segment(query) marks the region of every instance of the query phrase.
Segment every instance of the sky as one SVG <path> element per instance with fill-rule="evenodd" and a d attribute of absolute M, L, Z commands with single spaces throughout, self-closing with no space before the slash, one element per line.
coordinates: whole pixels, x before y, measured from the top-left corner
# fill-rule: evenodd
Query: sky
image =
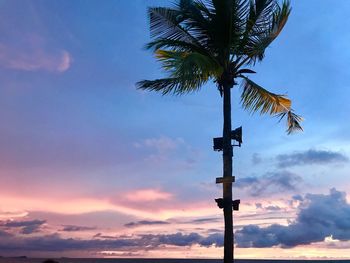
<path fill-rule="evenodd" d="M 181 96 L 168 96 L 136 90 L 136 81 L 163 77 L 164 73 L 150 52 L 142 48 L 150 39 L 146 9 L 150 6 L 167 6 L 171 3 L 165 0 L 101 1 L 0 0 L 0 256 L 62 257 L 140 257 L 223 258 L 223 214 L 213 201 L 222 195 L 221 187 L 215 184 L 215 178 L 222 175 L 222 155 L 212 150 L 212 138 L 222 134 L 222 102 L 214 83 L 208 83 L 197 93 Z M 267 49 L 265 61 L 255 66 L 253 80 L 275 93 L 286 94 L 293 100 L 293 109 L 304 117 L 303 132 L 287 136 L 285 123 L 268 116 L 251 115 L 241 109 L 238 86 L 233 89 L 232 108 L 233 127 L 243 126 L 243 147 L 234 149 L 234 197 L 241 200 L 240 211 L 234 213 L 235 243 L 235 258 L 350 258 L 350 184 L 348 179 L 350 165 L 349 104 L 350 88 L 349 9 L 349 0 L 294 0 L 289 21 L 278 39 Z"/>

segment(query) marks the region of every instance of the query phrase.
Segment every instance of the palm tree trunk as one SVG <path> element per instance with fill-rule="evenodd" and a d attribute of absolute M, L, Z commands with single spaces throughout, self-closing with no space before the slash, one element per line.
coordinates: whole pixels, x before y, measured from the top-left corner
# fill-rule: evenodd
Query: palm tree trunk
<path fill-rule="evenodd" d="M 224 118 L 223 131 L 223 177 L 232 177 L 232 164 L 233 152 L 231 144 L 231 93 L 231 85 L 226 84 L 223 88 L 223 114 Z M 224 182 L 223 187 L 224 211 L 225 230 L 224 239 L 224 263 L 233 263 L 233 225 L 232 202 L 232 182 Z"/>

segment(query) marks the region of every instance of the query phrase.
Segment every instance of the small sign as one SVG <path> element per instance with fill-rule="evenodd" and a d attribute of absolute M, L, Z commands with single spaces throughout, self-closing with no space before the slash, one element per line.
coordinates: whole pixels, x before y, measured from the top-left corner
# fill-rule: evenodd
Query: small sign
<path fill-rule="evenodd" d="M 230 183 L 235 182 L 235 177 L 233 176 L 231 177 L 220 177 L 216 178 L 216 182 L 217 184 L 222 183 Z"/>

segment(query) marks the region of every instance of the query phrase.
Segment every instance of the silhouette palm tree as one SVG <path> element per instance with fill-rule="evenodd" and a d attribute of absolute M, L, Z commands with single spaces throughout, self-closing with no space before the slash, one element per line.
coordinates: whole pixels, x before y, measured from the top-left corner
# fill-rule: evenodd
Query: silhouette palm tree
<path fill-rule="evenodd" d="M 281 118 L 286 117 L 288 126 L 287 132 L 289 134 L 296 130 L 302 130 L 300 123 L 303 119 L 293 112 L 291 106 L 291 100 L 284 95 L 280 95 L 270 92 L 246 76 L 255 72 L 249 68 L 264 58 L 265 50 L 279 35 L 287 21 L 291 10 L 289 0 L 284 0 L 282 4 L 275 0 L 178 0 L 174 7 L 152 7 L 148 9 L 152 41 L 145 46 L 154 52 L 157 59 L 168 74 L 166 78 L 151 80 L 144 80 L 137 83 L 138 89 L 160 92 L 164 94 L 183 94 L 197 91 L 207 82 L 212 80 L 223 98 L 223 177 L 232 177 L 232 150 L 230 134 L 231 130 L 231 89 L 241 82 L 241 103 L 243 108 L 253 113 L 257 112 L 270 114 Z M 224 239 L 224 263 L 231 263 L 233 259 L 233 231 L 232 200 L 232 182 L 224 182 L 223 187 L 223 197 L 229 204 L 224 207 L 225 234 Z"/>

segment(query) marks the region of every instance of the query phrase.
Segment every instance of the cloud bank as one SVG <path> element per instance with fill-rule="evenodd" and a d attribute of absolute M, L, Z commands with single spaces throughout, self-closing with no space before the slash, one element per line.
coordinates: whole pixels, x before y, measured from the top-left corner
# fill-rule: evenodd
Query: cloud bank
<path fill-rule="evenodd" d="M 163 225 L 170 224 L 169 222 L 163 221 L 152 221 L 146 220 L 143 220 L 135 222 L 130 222 L 124 225 L 126 227 L 135 227 L 142 226 L 159 225 Z"/>
<path fill-rule="evenodd" d="M 0 252 L 5 254 L 10 252 L 14 253 L 18 252 L 33 251 L 44 251 L 48 252 L 63 251 L 90 250 L 88 251 L 109 250 L 116 250 L 127 251 L 133 248 L 140 249 L 144 248 L 151 249 L 155 249 L 161 246 L 167 245 L 178 246 L 178 247 L 189 246 L 197 244 L 204 247 L 215 246 L 223 246 L 223 237 L 221 234 L 215 233 L 205 236 L 194 233 L 184 234 L 180 232 L 172 234 L 150 234 L 127 237 L 126 236 L 114 237 L 109 237 L 101 240 L 102 235 L 96 235 L 95 238 L 87 240 L 85 239 L 63 238 L 58 233 L 37 237 L 19 237 L 7 232 L 0 231 Z"/>
<path fill-rule="evenodd" d="M 350 240 L 350 205 L 346 200 L 346 194 L 333 188 L 328 195 L 318 194 L 308 194 L 303 198 L 299 207 L 299 211 L 296 219 L 287 226 L 276 224 L 266 227 L 260 227 L 256 225 L 249 225 L 244 227 L 236 232 L 235 236 L 238 247 L 255 247 L 260 248 L 278 246 L 286 248 L 310 244 L 316 242 L 320 242 L 331 236 L 336 240 L 345 241 Z"/>
<path fill-rule="evenodd" d="M 302 182 L 302 178 L 296 174 L 286 171 L 278 171 L 276 172 L 268 173 L 261 177 L 248 177 L 237 180 L 236 185 L 239 189 L 243 189 L 248 192 L 252 196 L 261 196 L 267 194 L 277 193 L 283 191 L 292 191 L 297 190 L 298 184 Z"/>
<path fill-rule="evenodd" d="M 286 168 L 288 167 L 306 165 L 321 164 L 340 163 L 344 163 L 349 161 L 348 157 L 338 152 L 329 151 L 321 150 L 315 150 L 311 149 L 304 152 L 298 152 L 290 154 L 281 154 L 276 157 L 278 163 L 278 167 L 282 168 Z"/>
<path fill-rule="evenodd" d="M 24 234 L 30 234 L 35 233 L 40 231 L 40 227 L 47 222 L 44 220 L 31 220 L 23 221 L 7 220 L 9 221 L 0 222 L 0 228 L 9 229 L 19 229 L 19 233 Z"/>
<path fill-rule="evenodd" d="M 68 232 L 75 232 L 86 231 L 98 229 L 95 227 L 80 226 L 74 225 L 63 225 L 63 228 L 59 231 Z"/>

